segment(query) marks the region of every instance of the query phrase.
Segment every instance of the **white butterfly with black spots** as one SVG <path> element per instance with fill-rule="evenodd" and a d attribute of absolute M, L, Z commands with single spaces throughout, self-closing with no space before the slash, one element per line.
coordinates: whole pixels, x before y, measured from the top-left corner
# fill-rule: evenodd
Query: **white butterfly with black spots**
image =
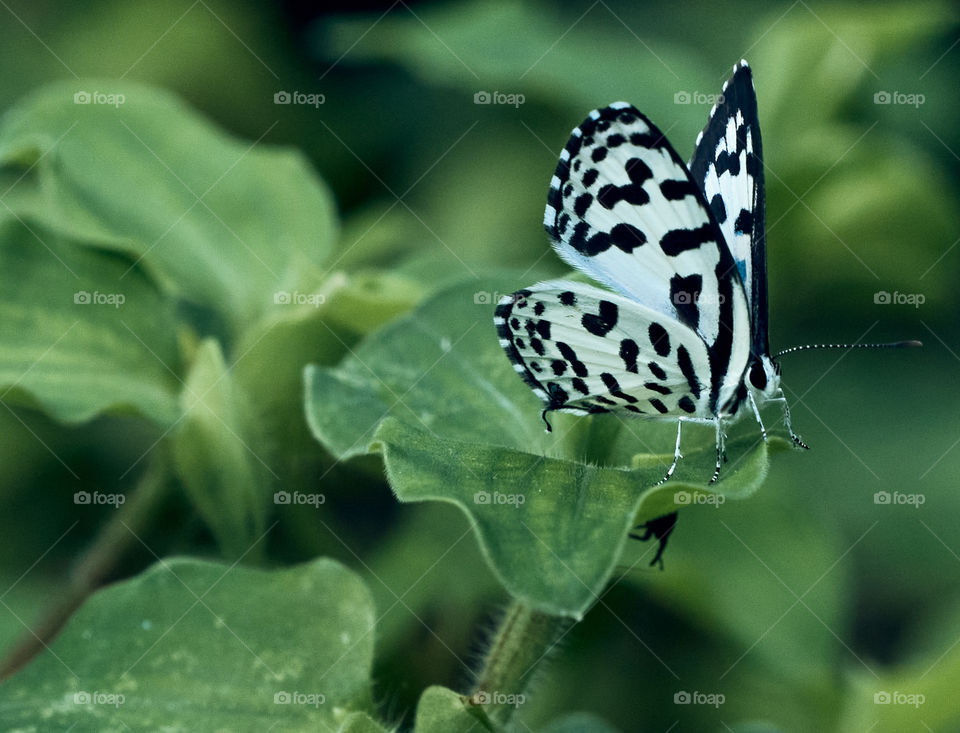
<path fill-rule="evenodd" d="M 716 431 L 717 463 L 710 484 L 718 479 L 724 453 L 725 425 L 751 410 L 767 439 L 759 408 L 770 401 L 782 405 L 785 426 L 797 446 L 807 448 L 790 427 L 790 412 L 780 386 L 780 371 L 768 343 L 763 162 L 756 98 L 749 66 L 741 60 L 722 89 L 722 99 L 713 109 L 687 166 L 661 132 L 635 107 L 621 101 L 594 111 L 571 134 L 550 184 L 544 224 L 556 251 L 565 261 L 609 289 L 565 280 L 545 281 L 500 299 L 494 317 L 501 345 L 518 373 L 544 403 L 544 421 L 551 410 L 585 415 L 606 412 L 678 421 L 674 459 L 661 483 L 671 477 L 680 458 L 680 438 L 683 422 L 711 423 Z M 916 345 L 907 341 L 899 344 L 852 344 L 847 347 Z"/>

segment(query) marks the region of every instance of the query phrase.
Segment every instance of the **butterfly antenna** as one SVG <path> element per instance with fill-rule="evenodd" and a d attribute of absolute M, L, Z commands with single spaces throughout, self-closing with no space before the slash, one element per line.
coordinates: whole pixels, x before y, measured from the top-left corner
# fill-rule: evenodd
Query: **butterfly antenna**
<path fill-rule="evenodd" d="M 905 348 L 922 347 L 922 342 L 915 340 L 908 340 L 904 341 L 885 343 L 857 343 L 835 344 L 817 344 L 797 346 L 785 349 L 775 354 L 772 358 L 776 359 L 783 355 L 793 352 L 805 350 L 820 349 L 843 349 L 866 348 Z"/>

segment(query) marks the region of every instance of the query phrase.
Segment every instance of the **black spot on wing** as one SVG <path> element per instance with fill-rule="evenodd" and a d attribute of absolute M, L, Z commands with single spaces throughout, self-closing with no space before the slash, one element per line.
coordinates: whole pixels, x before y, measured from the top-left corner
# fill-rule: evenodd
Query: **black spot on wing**
<path fill-rule="evenodd" d="M 650 371 L 657 379 L 661 380 L 665 380 L 667 376 L 666 373 L 660 365 L 655 362 L 650 361 L 647 366 Z"/>
<path fill-rule="evenodd" d="M 537 301 L 534 307 L 534 311 L 535 315 L 540 316 L 544 313 L 545 309 L 545 304 L 541 301 Z"/>
<path fill-rule="evenodd" d="M 584 328 L 590 333 L 599 337 L 603 337 L 615 327 L 618 319 L 618 309 L 616 305 L 609 301 L 599 301 L 599 314 L 588 313 L 583 315 L 581 322 Z"/>
<path fill-rule="evenodd" d="M 695 398 L 699 399 L 701 392 L 701 386 L 696 374 L 689 351 L 682 345 L 677 348 L 677 362 L 680 369 L 681 373 L 686 379 L 691 392 Z"/>
<path fill-rule="evenodd" d="M 653 398 L 648 401 L 659 413 L 664 414 L 668 413 L 668 409 L 660 399 Z"/>
<path fill-rule="evenodd" d="M 659 384 L 655 382 L 645 382 L 644 387 L 649 390 L 656 392 L 662 395 L 668 395 L 673 392 L 667 387 Z"/>
<path fill-rule="evenodd" d="M 734 224 L 735 231 L 741 233 L 752 235 L 754 222 L 754 216 L 752 212 L 742 208 Z"/>
<path fill-rule="evenodd" d="M 561 355 L 569 364 L 575 374 L 579 377 L 584 377 L 588 376 L 588 371 L 584 363 L 579 360 L 575 352 L 567 343 L 557 341 L 556 346 Z"/>
<path fill-rule="evenodd" d="M 678 408 L 687 413 L 694 413 L 696 408 L 694 404 L 688 395 L 683 395 L 678 402 Z"/>
<path fill-rule="evenodd" d="M 536 322 L 535 328 L 540 337 L 545 340 L 550 340 L 551 336 L 551 325 L 549 321 L 545 320 L 540 320 Z"/>
<path fill-rule="evenodd" d="M 658 323 L 651 323 L 648 329 L 648 337 L 656 353 L 660 356 L 665 357 L 670 353 L 670 340 L 667 331 Z"/>
<path fill-rule="evenodd" d="M 631 224 L 623 223 L 617 223 L 610 231 L 610 236 L 612 244 L 629 255 L 633 250 L 647 242 L 645 234 L 639 229 Z"/>
<path fill-rule="evenodd" d="M 599 173 L 598 168 L 591 168 L 585 172 L 582 179 L 582 184 L 584 188 L 590 188 L 596 181 L 598 177 Z"/>
<path fill-rule="evenodd" d="M 693 182 L 687 179 L 681 180 L 665 180 L 660 183 L 660 190 L 665 199 L 669 201 L 677 201 L 681 200 L 687 196 L 698 196 L 699 190 Z"/>
<path fill-rule="evenodd" d="M 669 256 L 676 256 L 686 251 L 696 249 L 705 243 L 715 241 L 715 234 L 713 228 L 709 222 L 695 229 L 676 229 L 668 231 L 661 239 L 660 244 L 662 251 Z"/>
<path fill-rule="evenodd" d="M 712 198 L 710 202 L 710 209 L 718 223 L 723 224 L 727 219 L 727 214 L 726 207 L 721 194 L 717 193 Z"/>
<path fill-rule="evenodd" d="M 574 293 L 570 291 L 565 291 L 559 294 L 558 299 L 560 303 L 566 306 L 572 306 L 576 304 L 576 297 Z"/>
<path fill-rule="evenodd" d="M 725 172 L 729 172 L 734 176 L 739 175 L 741 166 L 739 156 L 735 150 L 732 154 L 725 150 L 719 153 L 716 160 L 716 171 L 718 178 Z"/>
<path fill-rule="evenodd" d="M 556 359 L 551 362 L 551 367 L 553 371 L 556 376 L 562 376 L 567 368 L 567 362 L 561 359 Z"/>
<path fill-rule="evenodd" d="M 699 324 L 699 308 L 697 303 L 703 284 L 702 276 L 695 274 L 685 277 L 674 275 L 670 280 L 670 297 L 680 321 L 692 329 L 697 331 Z"/>
<path fill-rule="evenodd" d="M 582 219 L 593 202 L 593 196 L 589 193 L 583 193 L 575 199 L 574 206 L 574 212 L 577 217 Z"/>
<path fill-rule="evenodd" d="M 542 356 L 545 354 L 545 350 L 543 344 L 539 339 L 535 338 L 530 338 L 530 348 L 540 356 Z"/>
<path fill-rule="evenodd" d="M 591 227 L 586 221 L 579 221 L 575 226 L 569 241 L 569 245 L 585 256 L 595 256 L 604 252 L 612 245 L 612 241 L 608 233 L 601 231 L 597 231 L 590 235 Z"/>
<path fill-rule="evenodd" d="M 585 395 L 589 394 L 589 390 L 587 387 L 585 382 L 579 377 L 574 377 L 571 382 L 573 388 Z"/>
<path fill-rule="evenodd" d="M 637 359 L 639 354 L 639 349 L 637 343 L 631 339 L 622 339 L 620 346 L 619 354 L 624 363 L 626 372 L 638 373 Z"/>
<path fill-rule="evenodd" d="M 649 196 L 643 188 L 643 184 L 653 176 L 651 169 L 640 158 L 631 158 L 626 164 L 624 169 L 631 182 L 625 185 L 609 184 L 602 186 L 598 192 L 597 201 L 603 207 L 609 210 L 621 201 L 633 205 L 643 205 L 649 202 Z"/>

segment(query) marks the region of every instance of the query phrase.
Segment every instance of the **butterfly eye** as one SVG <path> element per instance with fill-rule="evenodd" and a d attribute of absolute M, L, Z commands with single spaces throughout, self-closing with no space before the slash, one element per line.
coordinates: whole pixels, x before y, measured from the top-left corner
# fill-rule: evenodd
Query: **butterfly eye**
<path fill-rule="evenodd" d="M 763 390 L 766 386 L 767 382 L 767 377 L 762 362 L 756 360 L 752 365 L 750 369 L 749 379 L 753 387 L 759 390 Z"/>

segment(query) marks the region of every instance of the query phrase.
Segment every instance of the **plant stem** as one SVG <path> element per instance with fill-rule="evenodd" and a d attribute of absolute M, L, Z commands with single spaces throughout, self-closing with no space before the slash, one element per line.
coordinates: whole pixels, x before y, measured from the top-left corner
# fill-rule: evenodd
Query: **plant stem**
<path fill-rule="evenodd" d="M 72 569 L 65 589 L 41 618 L 0 661 L 0 680 L 6 679 L 25 665 L 52 640 L 69 618 L 96 589 L 108 578 L 131 547 L 139 542 L 138 536 L 155 516 L 156 509 L 166 497 L 170 482 L 165 470 L 166 460 L 160 459 L 152 462 L 124 504 L 114 512 L 94 540 L 92 545 L 84 552 Z"/>
<path fill-rule="evenodd" d="M 518 600 L 513 600 L 499 626 L 486 656 L 483 668 L 475 687 L 471 698 L 477 705 L 484 694 L 490 698 L 484 701 L 484 711 L 489 719 L 499 726 L 504 726 L 523 700 L 522 696 L 529 686 L 540 663 L 550 655 L 559 641 L 575 623 L 573 619 L 549 615 L 533 609 Z"/>

